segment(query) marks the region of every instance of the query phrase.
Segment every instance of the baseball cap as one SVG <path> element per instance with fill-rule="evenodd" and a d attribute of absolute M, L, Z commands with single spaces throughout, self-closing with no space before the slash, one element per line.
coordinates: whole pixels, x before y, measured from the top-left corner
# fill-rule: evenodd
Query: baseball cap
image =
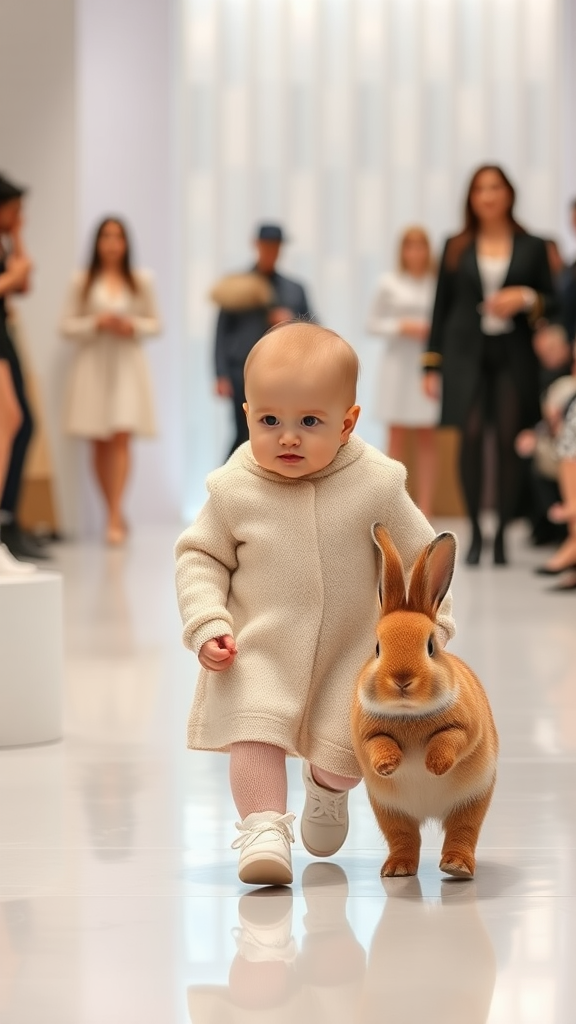
<path fill-rule="evenodd" d="M 258 240 L 279 242 L 281 243 L 286 241 L 286 236 L 281 226 L 276 224 L 261 224 L 257 230 L 256 237 Z"/>

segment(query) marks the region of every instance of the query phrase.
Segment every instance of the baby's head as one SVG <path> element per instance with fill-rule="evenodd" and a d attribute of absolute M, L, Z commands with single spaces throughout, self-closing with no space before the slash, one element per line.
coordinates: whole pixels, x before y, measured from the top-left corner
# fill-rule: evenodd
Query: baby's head
<path fill-rule="evenodd" d="M 250 352 L 245 367 L 246 412 L 253 456 L 261 467 L 288 478 L 300 478 L 322 470 L 332 462 L 341 446 L 346 444 L 356 424 L 360 410 L 355 403 L 359 365 L 358 358 L 350 345 L 334 332 L 311 323 L 292 322 L 280 326 L 267 333 Z"/>

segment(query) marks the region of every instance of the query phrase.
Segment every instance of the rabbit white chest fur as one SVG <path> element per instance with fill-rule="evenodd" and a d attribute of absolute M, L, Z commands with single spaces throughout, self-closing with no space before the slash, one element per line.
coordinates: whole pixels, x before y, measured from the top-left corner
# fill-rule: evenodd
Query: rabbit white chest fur
<path fill-rule="evenodd" d="M 378 789 L 372 789 L 372 799 L 381 806 L 410 816 L 421 824 L 430 819 L 442 821 L 457 807 L 466 803 L 489 791 L 493 783 L 495 772 L 495 763 L 488 765 L 481 775 L 472 775 L 457 773 L 462 777 L 456 778 L 454 772 L 441 776 L 432 775 L 425 766 L 425 750 L 421 747 L 415 747 L 404 752 L 403 760 L 391 778 L 380 780 Z"/>

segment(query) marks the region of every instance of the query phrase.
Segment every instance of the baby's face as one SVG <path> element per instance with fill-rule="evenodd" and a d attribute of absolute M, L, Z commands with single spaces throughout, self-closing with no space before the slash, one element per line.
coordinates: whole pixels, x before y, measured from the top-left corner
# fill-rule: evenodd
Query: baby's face
<path fill-rule="evenodd" d="M 277 370 L 261 371 L 255 367 L 246 383 L 247 401 L 245 406 L 253 455 L 260 467 L 288 478 L 300 478 L 322 470 L 332 462 L 342 444 L 346 443 L 357 421 L 360 410 L 358 406 L 347 407 L 346 399 L 325 381 L 308 374 L 306 379 L 299 379 L 295 371 Z"/>

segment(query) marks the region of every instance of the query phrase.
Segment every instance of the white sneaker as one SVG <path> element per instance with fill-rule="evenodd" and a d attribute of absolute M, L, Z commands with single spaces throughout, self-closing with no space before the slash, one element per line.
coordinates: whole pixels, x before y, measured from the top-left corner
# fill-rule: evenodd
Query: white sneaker
<path fill-rule="evenodd" d="M 273 962 L 292 963 L 297 957 L 297 948 L 292 933 L 292 893 L 289 889 L 259 889 L 244 895 L 239 901 L 238 910 L 240 926 L 234 933 L 239 954 L 246 960 L 252 963 Z"/>
<path fill-rule="evenodd" d="M 241 835 L 232 843 L 232 849 L 240 849 L 239 876 L 243 883 L 258 885 L 290 885 L 293 880 L 290 845 L 295 841 L 292 824 L 296 816 L 291 813 L 283 814 L 269 811 L 249 814 L 241 823 L 235 825 Z"/>
<path fill-rule="evenodd" d="M 303 779 L 306 789 L 306 800 L 301 823 L 301 833 L 303 842 L 308 852 L 317 857 L 329 857 L 336 853 L 342 846 L 347 836 L 349 827 L 348 808 L 348 792 L 334 792 L 318 785 L 313 779 L 310 764 L 305 761 L 303 769 Z"/>
<path fill-rule="evenodd" d="M 35 564 L 26 562 L 22 562 L 15 558 L 4 544 L 0 544 L 0 576 L 23 576 L 30 575 L 36 572 L 37 568 Z"/>

